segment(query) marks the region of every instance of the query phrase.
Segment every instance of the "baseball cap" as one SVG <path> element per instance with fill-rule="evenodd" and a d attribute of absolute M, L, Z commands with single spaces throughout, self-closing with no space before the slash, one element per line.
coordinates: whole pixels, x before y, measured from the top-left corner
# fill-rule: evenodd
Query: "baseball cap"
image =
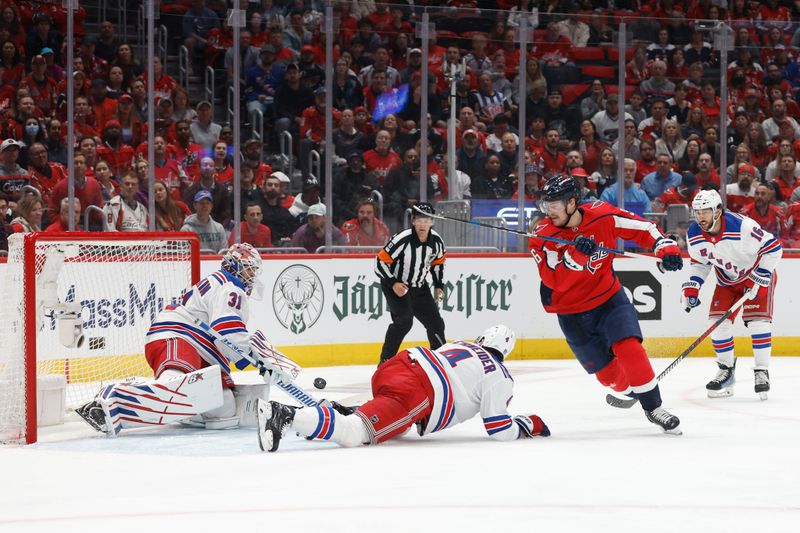
<path fill-rule="evenodd" d="M 294 63 L 291 63 L 286 66 L 285 71 L 288 72 L 292 70 L 299 70 L 299 69 L 298 65 Z"/>
<path fill-rule="evenodd" d="M 741 163 L 738 167 L 738 172 L 741 173 L 748 173 L 752 175 L 755 175 L 755 169 L 753 165 L 746 163 Z"/>
<path fill-rule="evenodd" d="M 270 178 L 276 178 L 282 183 L 290 183 L 290 178 L 284 173 L 280 171 L 276 171 L 276 172 L 271 173 Z"/>
<path fill-rule="evenodd" d="M 324 95 L 326 92 L 324 87 L 317 87 L 313 92 L 315 96 Z"/>
<path fill-rule="evenodd" d="M 104 129 L 114 126 L 122 128 L 120 123 L 119 120 L 114 119 L 110 119 L 108 120 L 107 120 L 104 126 Z"/>
<path fill-rule="evenodd" d="M 133 99 L 131 95 L 127 93 L 124 93 L 120 95 L 118 99 L 120 101 L 124 100 L 133 101 Z"/>
<path fill-rule="evenodd" d="M 264 44 L 261 48 L 260 52 L 263 53 L 269 53 L 276 54 L 277 52 L 276 48 L 273 45 L 269 44 Z"/>
<path fill-rule="evenodd" d="M 609 101 L 618 102 L 619 100 L 619 95 L 616 93 L 612 93 L 607 96 L 607 102 Z"/>
<path fill-rule="evenodd" d="M 686 187 L 690 190 L 694 190 L 698 188 L 698 184 L 696 176 L 692 173 L 687 171 L 682 174 L 681 184 Z"/>
<path fill-rule="evenodd" d="M 195 109 L 199 109 L 203 107 L 213 107 L 211 103 L 207 101 L 201 101 L 196 105 Z"/>
<path fill-rule="evenodd" d="M 212 202 L 213 202 L 213 197 L 210 191 L 205 189 L 201 189 L 195 194 L 194 198 L 194 202 L 198 202 L 204 200 L 208 200 Z"/>
<path fill-rule="evenodd" d="M 572 169 L 570 173 L 572 177 L 578 176 L 586 178 L 590 177 L 587 171 L 581 167 L 577 167 Z"/>
<path fill-rule="evenodd" d="M 410 55 L 415 53 L 422 54 L 422 52 L 420 48 L 414 48 L 409 51 L 409 55 Z"/>
<path fill-rule="evenodd" d="M 311 46 L 309 45 L 305 45 L 301 47 L 301 53 L 304 52 L 314 52 L 314 48 Z"/>
<path fill-rule="evenodd" d="M 22 144 L 14 139 L 13 138 L 9 138 L 9 139 L 4 140 L 0 146 L 0 152 L 5 150 L 10 147 L 14 147 L 21 148 Z"/>
<path fill-rule="evenodd" d="M 45 47 L 40 50 L 40 54 L 41 56 L 48 55 L 54 55 L 54 52 L 52 48 L 48 47 Z"/>
<path fill-rule="evenodd" d="M 476 130 L 472 129 L 468 129 L 464 131 L 462 135 L 462 140 L 464 137 L 465 139 L 467 135 L 473 135 L 477 137 L 477 133 Z"/>
<path fill-rule="evenodd" d="M 326 216 L 326 206 L 320 202 L 309 207 L 307 214 L 309 216 Z"/>
<path fill-rule="evenodd" d="M 303 189 L 304 191 L 315 187 L 319 188 L 320 185 L 318 180 L 311 178 L 313 179 L 307 179 L 303 184 Z"/>
<path fill-rule="evenodd" d="M 354 110 L 354 114 L 356 114 L 363 111 L 364 113 L 368 113 L 368 110 L 363 106 L 357 106 Z"/>
<path fill-rule="evenodd" d="M 354 150 L 349 153 L 347 160 L 348 159 L 358 158 L 363 160 L 363 152 L 360 150 Z"/>
<path fill-rule="evenodd" d="M 32 64 L 36 64 L 39 63 L 43 64 L 46 63 L 46 62 L 45 58 L 41 55 L 36 55 L 32 60 Z"/>

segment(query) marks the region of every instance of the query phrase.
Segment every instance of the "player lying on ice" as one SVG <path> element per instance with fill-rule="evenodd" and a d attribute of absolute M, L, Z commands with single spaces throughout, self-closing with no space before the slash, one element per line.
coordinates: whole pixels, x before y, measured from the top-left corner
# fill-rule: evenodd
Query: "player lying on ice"
<path fill-rule="evenodd" d="M 634 214 L 601 201 L 578 205 L 582 186 L 570 175 L 555 175 L 548 180 L 543 189 L 542 204 L 547 216 L 537 228 L 529 244 L 541 278 L 540 292 L 543 306 L 547 312 L 557 314 L 560 327 L 570 348 L 586 371 L 595 375 L 599 382 L 617 392 L 638 398 L 648 420 L 666 432 L 679 433 L 679 419 L 662 408 L 660 390 L 647 354 L 642 345 L 643 338 L 636 311 L 626 295 L 613 269 L 614 255 L 597 248 L 601 247 L 614 248 L 617 239 L 634 240 L 639 246 L 652 249 L 661 261 L 663 270 L 673 271 L 682 269 L 683 262 L 676 242 L 665 236 L 655 224 Z M 546 240 L 538 236 L 574 241 L 573 246 Z"/>
<path fill-rule="evenodd" d="M 496 440 L 505 440 L 550 435 L 550 431 L 537 415 L 509 415 L 507 409 L 513 393 L 513 381 L 502 361 L 514 349 L 515 333 L 505 326 L 499 325 L 488 329 L 474 342 L 461 341 L 445 344 L 433 352 L 423 346 L 402 351 L 379 366 L 372 378 L 373 399 L 354 410 L 337 405 L 306 408 L 297 408 L 275 402 L 258 401 L 259 442 L 262 450 L 275 452 L 284 433 L 289 430 L 309 439 L 333 441 L 343 446 L 380 443 L 403 434 L 415 423 L 421 436 L 457 425 L 480 413 L 487 433 Z"/>
<path fill-rule="evenodd" d="M 715 322 L 738 300 L 749 290 L 749 300 L 744 305 L 742 318 L 750 333 L 755 362 L 754 369 L 755 392 L 765 401 L 770 387 L 768 369 L 771 353 L 771 326 L 774 292 L 778 277 L 774 271 L 782 255 L 782 246 L 772 234 L 764 230 L 751 218 L 723 210 L 721 197 L 714 189 L 698 192 L 692 203 L 695 220 L 688 229 L 687 237 L 691 262 L 689 269 L 690 278 L 682 287 L 682 300 L 687 312 L 700 305 L 699 294 L 700 288 L 713 267 L 717 280 L 708 317 Z M 732 396 L 736 358 L 734 354 L 733 325 L 738 309 L 712 332 L 711 336 L 719 370 L 715 378 L 705 385 L 710 398 Z"/>
<path fill-rule="evenodd" d="M 244 416 L 255 418 L 254 407 L 245 413 L 246 405 L 254 406 L 253 395 L 264 395 L 263 386 L 235 388 L 230 373 L 231 362 L 241 369 L 248 365 L 248 359 L 230 360 L 224 354 L 234 353 L 217 344 L 216 336 L 246 353 L 261 366 L 271 367 L 263 347 L 266 340 L 260 330 L 250 336 L 245 326 L 249 316 L 248 297 L 261 289 L 257 280 L 261 267 L 261 257 L 250 244 L 233 244 L 223 257 L 220 269 L 184 291 L 178 304 L 168 306 L 158 314 L 147 334 L 145 356 L 155 375 L 155 379 L 119 383 L 103 387 L 94 400 L 75 410 L 94 429 L 113 436 L 125 428 L 161 426 L 181 421 L 214 429 L 234 428 Z"/>

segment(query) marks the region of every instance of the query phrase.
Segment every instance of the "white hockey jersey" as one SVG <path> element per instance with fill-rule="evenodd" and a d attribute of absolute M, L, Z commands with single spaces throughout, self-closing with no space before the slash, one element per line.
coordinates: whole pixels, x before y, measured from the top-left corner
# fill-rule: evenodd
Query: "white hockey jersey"
<path fill-rule="evenodd" d="M 182 294 L 180 304 L 168 306 L 158 314 L 147 334 L 147 341 L 174 338 L 180 338 L 187 341 L 196 348 L 201 357 L 210 364 L 218 364 L 224 373 L 230 374 L 230 364 L 228 358 L 218 350 L 211 335 L 195 324 L 197 318 L 244 350 L 249 352 L 249 335 L 245 325 L 249 315 L 247 296 L 243 284 L 236 278 L 227 272 L 220 270 L 201 280 Z"/>
<path fill-rule="evenodd" d="M 418 362 L 427 374 L 434 392 L 432 412 L 420 433 L 424 435 L 454 426 L 467 420 L 480 413 L 487 433 L 497 440 L 511 440 L 519 438 L 519 429 L 506 409 L 513 395 L 513 380 L 503 364 L 479 345 L 469 342 L 459 341 L 445 344 L 435 351 L 420 347 L 407 350 L 410 358 Z"/>
<path fill-rule="evenodd" d="M 753 269 L 758 269 L 768 274 L 774 270 L 782 255 L 782 247 L 776 238 L 770 233 L 764 230 L 752 219 L 742 215 L 724 212 L 720 232 L 716 235 L 711 235 L 703 231 L 696 222 L 692 223 L 687 232 L 688 250 L 691 260 L 689 269 L 690 279 L 702 284 L 713 267 L 719 284 L 727 286 L 739 284 L 744 281 Z"/>
<path fill-rule="evenodd" d="M 125 232 L 144 231 L 148 231 L 148 215 L 147 208 L 137 200 L 135 208 L 131 208 L 120 196 L 115 196 L 109 200 L 108 204 L 103 208 L 109 229 L 109 231 L 118 231 Z"/>

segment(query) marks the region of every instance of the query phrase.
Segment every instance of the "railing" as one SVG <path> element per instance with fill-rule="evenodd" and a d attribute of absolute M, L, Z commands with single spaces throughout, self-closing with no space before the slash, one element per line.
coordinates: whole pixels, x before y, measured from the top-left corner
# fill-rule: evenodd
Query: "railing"
<path fill-rule="evenodd" d="M 291 179 L 293 172 L 293 137 L 289 131 L 284 131 L 280 134 L 279 141 L 280 152 L 279 157 L 279 161 L 282 167 L 283 172 Z"/>
<path fill-rule="evenodd" d="M 227 91 L 226 105 L 227 113 L 227 121 L 229 124 L 233 124 L 234 116 L 234 86 L 228 86 Z"/>
<path fill-rule="evenodd" d="M 336 245 L 331 246 L 321 246 L 314 252 L 319 254 L 326 253 L 331 254 L 344 253 L 358 253 L 369 254 L 376 253 L 382 249 L 382 246 L 358 246 Z"/>
<path fill-rule="evenodd" d="M 156 52 L 160 58 L 164 69 L 166 72 L 166 64 L 168 44 L 168 31 L 165 25 L 159 25 L 156 33 L 157 45 L 157 50 Z"/>
<path fill-rule="evenodd" d="M 320 153 L 316 150 L 312 149 L 309 153 L 308 158 L 308 164 L 310 177 L 318 181 L 321 181 L 321 158 Z"/>
<path fill-rule="evenodd" d="M 465 222 L 471 220 L 471 205 L 469 200 L 455 200 L 451 201 L 442 201 L 436 204 L 436 213 L 451 218 L 466 221 L 460 222 L 453 220 L 436 220 L 434 228 L 440 235 L 448 247 L 453 246 L 468 246 L 473 244 L 469 238 L 469 225 Z"/>
<path fill-rule="evenodd" d="M 181 86 L 185 88 L 188 87 L 189 65 L 189 55 L 188 48 L 182 44 L 178 50 L 178 81 Z"/>
<path fill-rule="evenodd" d="M 507 238 L 508 234 L 501 230 L 507 228 L 506 220 L 501 217 L 476 217 L 471 220 L 479 223 L 492 226 L 498 228 L 497 230 L 485 226 L 471 225 L 467 226 L 472 235 L 472 243 L 477 246 L 485 246 L 497 248 L 503 251 L 508 251 Z"/>
<path fill-rule="evenodd" d="M 146 34 L 147 28 L 146 7 L 145 3 L 142 3 L 137 11 L 137 45 L 141 51 L 141 49 L 146 46 Z M 140 57 L 144 56 L 140 53 Z"/>
<path fill-rule="evenodd" d="M 95 212 L 99 213 L 100 218 L 102 222 L 102 231 L 110 231 L 104 211 L 97 206 L 91 205 L 85 209 L 84 214 L 84 229 L 88 231 L 90 230 L 90 213 Z"/>
<path fill-rule="evenodd" d="M 121 32 L 122 42 L 128 42 L 127 6 L 127 2 L 124 0 L 118 0 L 117 6 L 118 12 L 118 26 L 121 26 Z M 100 2 L 104 4 L 106 2 Z"/>
<path fill-rule="evenodd" d="M 384 201 L 382 193 L 374 189 L 370 194 L 370 198 L 374 200 L 377 205 L 377 210 L 376 215 L 382 217 L 383 217 L 383 211 Z"/>
<path fill-rule="evenodd" d="M 305 254 L 310 253 L 305 248 L 301 247 L 274 247 L 272 248 L 257 248 L 257 251 L 261 254 L 270 254 L 274 255 L 281 254 L 291 254 L 298 253 Z"/>
<path fill-rule="evenodd" d="M 259 140 L 263 143 L 264 131 L 264 118 L 263 113 L 260 109 L 255 109 L 251 112 L 250 117 L 252 129 L 252 137 Z"/>
<path fill-rule="evenodd" d="M 212 66 L 207 66 L 205 70 L 204 88 L 205 92 L 206 100 L 212 104 L 212 111 L 214 106 L 215 92 L 215 72 Z"/>

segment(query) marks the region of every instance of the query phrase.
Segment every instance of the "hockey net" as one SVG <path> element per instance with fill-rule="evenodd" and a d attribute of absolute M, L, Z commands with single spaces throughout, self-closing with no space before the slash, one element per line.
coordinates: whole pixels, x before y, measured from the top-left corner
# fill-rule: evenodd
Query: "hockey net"
<path fill-rule="evenodd" d="M 36 233 L 9 237 L 9 251 L 0 293 L 0 392 L 0 443 L 31 443 L 37 440 L 36 386 L 54 379 L 66 384 L 66 409 L 70 410 L 90 400 L 102 386 L 134 376 L 153 376 L 144 356 L 145 335 L 156 314 L 179 297 L 182 291 L 199 279 L 199 244 L 195 235 L 183 233 Z M 80 346 L 74 337 L 74 322 L 63 321 L 63 309 L 77 311 L 82 320 L 83 338 Z"/>

